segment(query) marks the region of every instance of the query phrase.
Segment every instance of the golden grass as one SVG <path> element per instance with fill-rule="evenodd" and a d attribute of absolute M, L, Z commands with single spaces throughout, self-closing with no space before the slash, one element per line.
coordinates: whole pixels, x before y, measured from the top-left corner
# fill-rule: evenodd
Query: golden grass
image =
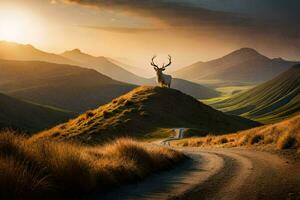
<path fill-rule="evenodd" d="M 184 140 L 174 141 L 172 144 L 176 146 L 206 147 L 233 147 L 249 145 L 272 145 L 278 149 L 287 149 L 294 148 L 300 150 L 300 115 L 294 117 L 284 121 L 274 124 L 251 129 L 231 134 L 216 136 L 210 135 L 203 137 L 195 137 L 183 139 Z"/>
<path fill-rule="evenodd" d="M 184 158 L 183 154 L 172 150 L 161 147 L 148 144 L 140 143 L 128 138 L 123 138 L 101 146 L 87 146 L 71 143 L 48 141 L 44 140 L 39 142 L 31 140 L 21 136 L 17 136 L 9 131 L 0 132 L 0 199 L 52 199 L 59 198 L 78 199 L 93 191 L 102 192 L 119 185 L 140 180 L 153 173 L 159 170 L 167 169 Z"/>

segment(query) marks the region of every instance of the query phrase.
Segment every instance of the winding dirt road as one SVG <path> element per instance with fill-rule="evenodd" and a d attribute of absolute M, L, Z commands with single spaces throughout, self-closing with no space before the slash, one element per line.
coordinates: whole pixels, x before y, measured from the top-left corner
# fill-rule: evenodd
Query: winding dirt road
<path fill-rule="evenodd" d="M 239 149 L 216 149 L 204 150 L 198 149 L 186 148 L 182 150 L 192 158 L 170 171 L 160 173 L 155 175 L 140 183 L 123 187 L 106 194 L 104 199 L 137 199 L 141 200 L 148 199 L 180 199 L 197 200 L 201 199 L 218 200 L 271 200 L 300 199 L 300 162 L 291 162 L 274 154 L 256 151 Z"/>

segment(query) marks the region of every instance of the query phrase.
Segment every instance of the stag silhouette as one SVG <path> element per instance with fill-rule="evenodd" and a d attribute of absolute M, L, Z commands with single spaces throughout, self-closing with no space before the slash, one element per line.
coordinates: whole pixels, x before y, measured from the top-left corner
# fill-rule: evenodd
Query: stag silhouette
<path fill-rule="evenodd" d="M 172 76 L 164 74 L 163 71 L 165 71 L 166 68 L 172 64 L 172 60 L 170 54 L 169 57 L 169 62 L 166 66 L 164 63 L 160 69 L 154 62 L 154 58 L 155 60 L 156 56 L 154 56 L 153 55 L 152 60 L 150 64 L 154 67 L 154 69 L 156 72 L 157 80 L 156 80 L 158 84 L 162 87 L 166 87 L 170 88 L 171 87 L 172 77 Z"/>

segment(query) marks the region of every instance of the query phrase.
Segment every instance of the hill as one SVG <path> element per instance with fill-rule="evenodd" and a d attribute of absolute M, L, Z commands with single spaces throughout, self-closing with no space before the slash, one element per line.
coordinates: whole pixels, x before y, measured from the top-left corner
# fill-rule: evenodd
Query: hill
<path fill-rule="evenodd" d="M 37 49 L 31 45 L 24 45 L 16 43 L 3 41 L 0 41 L 0 59 L 7 60 L 14 60 L 31 61 L 33 60 L 38 61 L 42 61 L 54 63 L 65 64 L 75 64 L 74 62 L 68 59 L 58 55 L 50 53 L 45 52 Z"/>
<path fill-rule="evenodd" d="M 15 129 L 26 132 L 31 132 L 29 133 L 40 131 L 49 128 L 66 121 L 71 118 L 75 116 L 74 113 L 72 113 L 52 108 L 42 106 L 22 101 L 2 94 L 0 94 L 0 129 L 9 128 Z"/>
<path fill-rule="evenodd" d="M 184 139 L 174 143 L 174 144 L 179 146 L 208 147 L 217 147 L 215 146 L 224 147 L 232 147 L 249 145 L 253 145 L 261 147 L 269 148 L 286 149 L 296 149 L 299 154 L 300 148 L 300 114 L 275 124 L 267 125 L 243 131 L 236 133 L 216 136 L 200 137 L 190 138 Z"/>
<path fill-rule="evenodd" d="M 196 128 L 204 134 L 213 133 L 225 133 L 250 128 L 259 124 L 240 117 L 227 115 L 215 110 L 210 107 L 205 105 L 193 98 L 177 90 L 157 87 L 143 87 L 137 88 L 130 92 L 97 109 L 88 112 L 64 124 L 59 125 L 51 129 L 36 135 L 36 139 L 46 138 L 50 137 L 60 139 L 73 139 L 90 143 L 94 143 L 101 142 L 106 139 L 123 136 L 139 137 L 143 138 L 149 136 L 148 134 L 165 128 L 184 127 Z"/>
<path fill-rule="evenodd" d="M 55 107 L 77 112 L 82 112 L 92 108 L 95 108 L 102 104 L 104 104 L 136 87 L 136 86 L 116 81 L 93 70 L 75 66 L 34 61 L 16 61 L 0 60 L 0 91 L 11 96 L 45 105 L 49 105 Z"/>
<path fill-rule="evenodd" d="M 233 114 L 240 115 L 247 118 L 265 123 L 269 123 L 276 122 L 289 117 L 300 111 L 300 65 L 296 65 L 291 68 L 285 72 L 273 79 L 254 88 L 242 93 L 239 93 L 227 99 L 210 104 L 215 108 L 228 113 Z"/>
<path fill-rule="evenodd" d="M 116 80 L 124 82 L 126 82 L 134 84 L 142 84 L 145 82 L 145 78 L 140 77 L 126 70 L 110 61 L 108 58 L 100 56 L 101 57 L 96 57 L 82 52 L 78 49 L 75 49 L 71 51 L 67 51 L 60 55 L 62 56 L 69 59 L 74 61 L 80 65 L 81 66 L 83 66 L 88 67 L 97 71 Z"/>
<path fill-rule="evenodd" d="M 174 76 L 180 78 L 197 82 L 206 80 L 207 81 L 235 82 L 246 83 L 254 83 L 263 82 L 271 79 L 286 70 L 291 66 L 296 64 L 296 62 L 292 62 L 281 59 L 271 59 L 258 53 L 256 50 L 248 48 L 242 48 L 227 55 L 221 58 L 214 60 L 206 62 L 198 62 L 189 66 L 183 68 L 173 73 Z"/>

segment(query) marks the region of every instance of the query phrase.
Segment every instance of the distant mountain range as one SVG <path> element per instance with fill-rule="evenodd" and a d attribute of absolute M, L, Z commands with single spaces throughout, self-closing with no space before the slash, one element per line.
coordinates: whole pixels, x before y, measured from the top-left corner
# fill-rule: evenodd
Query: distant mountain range
<path fill-rule="evenodd" d="M 215 108 L 228 113 L 233 114 L 240 115 L 247 118 L 265 123 L 271 123 L 280 121 L 293 115 L 300 111 L 300 66 L 299 64 L 290 68 L 290 69 L 271 80 L 245 92 L 235 95 L 228 99 L 210 104 Z"/>
<path fill-rule="evenodd" d="M 131 90 L 137 86 L 116 81 L 93 70 L 69 65 L 58 64 L 36 61 L 22 61 L 0 60 L 0 91 L 11 96 L 45 105 L 48 105 L 76 112 L 82 112 L 99 106 L 106 103 L 119 96 Z"/>
<path fill-rule="evenodd" d="M 22 45 L 14 43 L 0 42 L 0 59 L 19 60 L 31 61 L 34 60 L 50 62 L 55 63 L 76 65 L 87 68 L 93 69 L 102 74 L 108 76 L 113 79 L 119 81 L 137 85 L 156 85 L 155 78 L 149 79 L 141 77 L 126 70 L 123 67 L 130 68 L 122 64 L 109 58 L 103 57 L 97 57 L 81 52 L 78 48 L 71 51 L 67 51 L 59 55 L 47 53 L 39 50 L 30 45 Z M 210 88 L 205 87 L 199 84 L 179 79 L 173 79 L 173 88 L 178 89 L 196 98 L 205 99 L 219 96 L 218 92 Z M 122 67 L 120 66 L 118 64 L 122 65 Z"/>
<path fill-rule="evenodd" d="M 115 64 L 105 57 L 95 57 L 88 54 L 82 52 L 78 49 L 73 49 L 75 50 L 64 52 L 61 56 L 73 61 L 75 61 L 78 65 L 94 69 L 99 72 L 114 79 L 119 81 L 126 82 L 134 84 L 142 84 L 145 80 L 145 78 L 140 77 L 134 74 Z"/>
<path fill-rule="evenodd" d="M 76 115 L 73 113 L 48 107 L 38 105 L 13 98 L 6 95 L 0 94 L 0 129 L 9 128 L 31 133 L 43 130 L 51 127 L 58 124 L 66 121 Z"/>
<path fill-rule="evenodd" d="M 211 81 L 227 82 L 256 83 L 264 82 L 273 78 L 277 75 L 281 73 L 298 62 L 293 62 L 284 60 L 280 58 L 271 59 L 258 53 L 256 50 L 248 48 L 243 48 L 233 52 L 221 58 L 214 60 L 206 62 L 198 62 L 189 66 L 183 68 L 173 73 L 174 76 L 180 78 L 196 82 Z"/>
<path fill-rule="evenodd" d="M 16 43 L 3 41 L 0 41 L 0 59 L 9 60 L 31 61 L 42 61 L 61 64 L 76 64 L 75 62 L 68 59 L 59 55 L 54 54 L 45 52 L 37 49 L 35 48 L 31 45 L 24 45 Z"/>
<path fill-rule="evenodd" d="M 36 138 L 52 138 L 63 139 L 65 138 L 78 140 L 87 143 L 97 143 L 112 138 L 122 136 L 127 136 L 144 138 L 149 134 L 162 128 L 186 127 L 195 128 L 204 133 L 226 133 L 249 128 L 259 125 L 258 123 L 236 116 L 227 115 L 210 107 L 203 104 L 197 100 L 177 90 L 157 87 L 144 86 L 135 89 L 128 93 L 115 99 L 109 103 L 94 110 L 89 111 L 82 115 L 66 123 L 60 125 L 36 135 Z"/>

